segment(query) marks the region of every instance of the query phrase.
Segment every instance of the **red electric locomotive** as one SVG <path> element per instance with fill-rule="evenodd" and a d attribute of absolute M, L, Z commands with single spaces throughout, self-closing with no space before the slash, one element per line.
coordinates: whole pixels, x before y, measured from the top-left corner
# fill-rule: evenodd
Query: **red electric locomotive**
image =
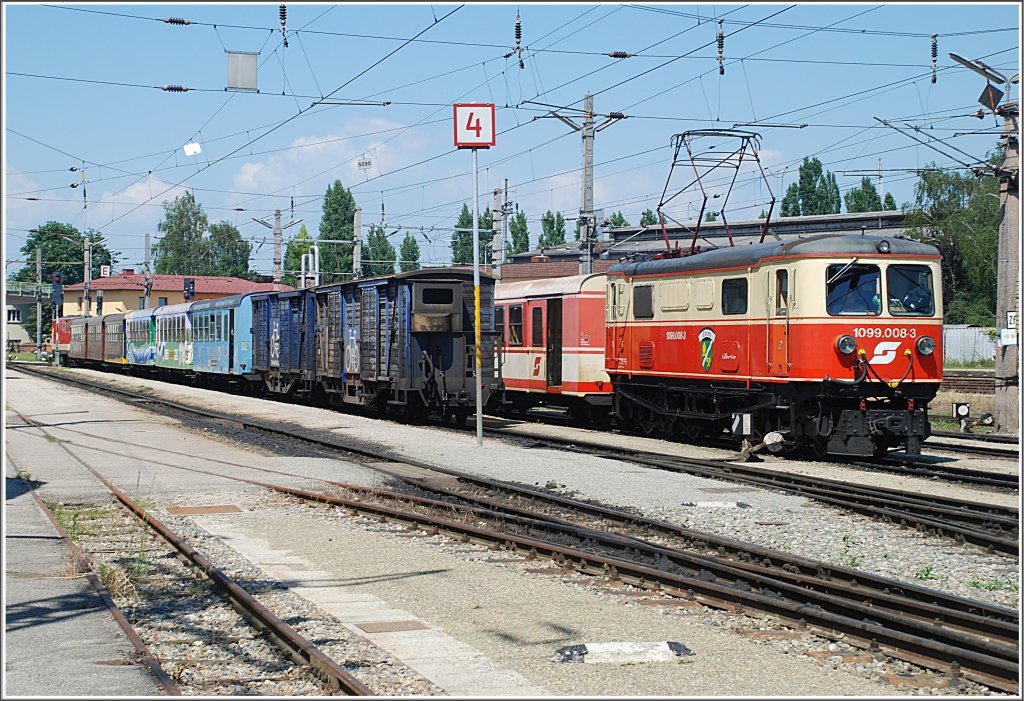
<path fill-rule="evenodd" d="M 614 386 L 613 411 L 620 425 L 640 427 L 644 432 L 686 436 L 719 435 L 725 430 L 778 447 L 810 448 L 818 454 L 881 455 L 896 446 L 915 456 L 930 433 L 927 407 L 942 381 L 942 325 L 940 255 L 937 248 L 908 239 L 859 235 L 822 235 L 802 239 L 717 249 L 693 255 L 619 264 L 608 272 L 606 316 L 606 369 Z"/>

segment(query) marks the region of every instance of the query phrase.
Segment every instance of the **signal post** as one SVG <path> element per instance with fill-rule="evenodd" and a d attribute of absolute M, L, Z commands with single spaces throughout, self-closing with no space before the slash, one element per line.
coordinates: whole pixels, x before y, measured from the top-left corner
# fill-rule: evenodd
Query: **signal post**
<path fill-rule="evenodd" d="M 473 190 L 473 249 L 474 271 L 475 363 L 476 412 L 477 446 L 483 446 L 482 424 L 482 343 L 480 297 L 479 207 L 478 198 L 478 149 L 494 146 L 496 142 L 495 119 L 495 104 L 470 103 L 453 105 L 454 127 L 454 143 L 459 149 L 472 149 Z"/>

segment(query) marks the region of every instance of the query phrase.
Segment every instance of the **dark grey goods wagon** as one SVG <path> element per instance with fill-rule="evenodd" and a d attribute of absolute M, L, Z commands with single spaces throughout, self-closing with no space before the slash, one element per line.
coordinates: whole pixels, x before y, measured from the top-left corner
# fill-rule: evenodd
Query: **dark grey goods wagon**
<path fill-rule="evenodd" d="M 336 403 L 357 404 L 408 417 L 435 416 L 461 423 L 476 409 L 474 293 L 473 272 L 454 269 L 428 269 L 316 287 L 315 350 L 316 376 L 321 388 Z M 500 381 L 495 366 L 495 337 L 493 321 L 494 278 L 482 273 L 480 279 L 482 372 L 481 379 L 483 405 L 497 398 Z"/>

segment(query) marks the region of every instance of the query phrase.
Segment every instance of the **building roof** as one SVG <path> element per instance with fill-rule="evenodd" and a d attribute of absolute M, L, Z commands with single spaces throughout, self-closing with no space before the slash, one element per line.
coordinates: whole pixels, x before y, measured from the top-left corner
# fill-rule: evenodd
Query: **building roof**
<path fill-rule="evenodd" d="M 229 295 L 268 291 L 273 291 L 273 282 L 263 283 L 255 282 L 235 277 L 206 276 L 166 275 L 153 274 L 151 278 L 151 292 L 183 292 L 184 280 L 188 276 L 195 280 L 195 291 L 197 295 L 208 294 Z M 127 290 L 143 292 L 145 288 L 145 275 L 126 270 L 118 274 L 94 279 L 90 281 L 90 290 Z M 83 283 L 65 286 L 65 291 L 80 291 L 84 289 Z M 286 291 L 294 289 L 293 287 L 281 284 L 279 289 Z"/>

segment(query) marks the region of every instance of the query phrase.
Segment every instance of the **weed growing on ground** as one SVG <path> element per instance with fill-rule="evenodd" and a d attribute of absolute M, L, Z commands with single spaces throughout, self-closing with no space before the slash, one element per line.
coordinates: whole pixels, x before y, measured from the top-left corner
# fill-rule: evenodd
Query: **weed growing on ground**
<path fill-rule="evenodd" d="M 928 580 L 935 579 L 935 575 L 932 566 L 929 565 L 915 573 L 915 578 L 921 580 Z"/>
<path fill-rule="evenodd" d="M 857 544 L 852 535 L 845 533 L 842 539 L 845 544 L 843 552 L 845 559 L 844 563 L 846 567 L 854 568 L 858 568 L 861 564 L 856 554 L 852 552 L 852 547 Z"/>
<path fill-rule="evenodd" d="M 1000 579 L 996 579 L 988 582 L 976 579 L 970 582 L 970 586 L 974 588 L 990 591 L 997 591 L 1005 589 L 1009 591 L 1015 592 L 1019 591 L 1019 583 L 1009 579 L 1004 580 Z"/>

